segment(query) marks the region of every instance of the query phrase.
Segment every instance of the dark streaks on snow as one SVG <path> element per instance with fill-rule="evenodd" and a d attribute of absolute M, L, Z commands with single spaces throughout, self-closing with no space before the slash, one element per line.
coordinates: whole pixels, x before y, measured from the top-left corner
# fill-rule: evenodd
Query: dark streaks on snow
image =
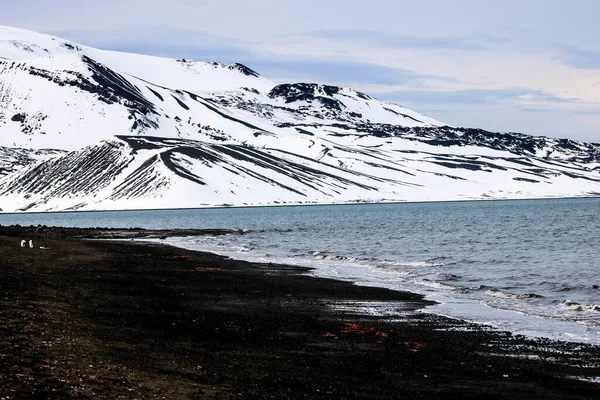
<path fill-rule="evenodd" d="M 206 176 L 200 176 L 192 169 L 201 166 L 220 169 L 234 175 L 256 179 L 289 192 L 304 196 L 307 189 L 315 190 L 329 197 L 353 186 L 376 192 L 377 187 L 354 181 L 351 177 L 363 178 L 375 182 L 389 182 L 417 187 L 421 185 L 370 175 L 338 166 L 321 162 L 312 158 L 281 149 L 262 150 L 251 146 L 230 144 L 215 144 L 183 139 L 164 138 L 148 136 L 118 136 L 116 140 L 110 140 L 30 166 L 16 173 L 14 179 L 5 180 L 0 187 L 0 195 L 18 193 L 25 196 L 37 195 L 37 200 L 27 204 L 22 210 L 37 207 L 52 198 L 85 196 L 94 194 L 119 179 L 120 183 L 113 189 L 108 198 L 112 200 L 158 196 L 172 185 L 173 176 L 164 173 L 170 171 L 180 178 L 202 186 L 208 185 Z M 454 169 L 464 169 L 474 171 L 509 170 L 542 177 L 563 174 L 572 178 L 581 178 L 598 181 L 589 177 L 555 168 L 541 168 L 532 162 L 543 163 L 549 160 L 533 157 L 513 157 L 467 156 L 418 152 L 430 156 L 422 161 Z M 389 156 L 388 152 L 373 148 L 362 148 L 343 146 L 330 141 L 331 146 L 324 149 L 323 157 L 333 151 L 364 155 L 356 160 L 372 167 L 381 168 L 408 175 L 415 175 L 398 167 L 396 159 Z M 125 177 L 120 176 L 137 157 L 142 157 L 145 150 L 153 151 L 147 160 L 140 160 L 141 165 Z M 429 171 L 420 171 L 457 180 L 465 180 L 460 177 Z M 522 168 L 507 168 L 496 163 L 500 161 L 512 162 Z M 21 157 L 22 164 L 33 163 L 34 159 L 25 154 L 12 157 Z M 539 183 L 534 179 L 517 177 L 513 180 L 531 183 Z M 554 164 L 564 168 L 570 164 L 555 160 Z M 6 173 L 6 167 L 0 163 L 0 174 Z M 400 153 L 416 153 L 412 150 L 399 150 Z M 294 180 L 298 185 L 286 184 Z M 204 104 L 203 99 L 198 98 L 198 102 Z M 1 148 L 8 155 L 9 150 Z"/>
<path fill-rule="evenodd" d="M 438 161 L 455 162 L 460 162 L 463 164 L 469 164 L 473 166 L 473 168 L 467 166 L 467 169 L 471 169 L 476 170 L 475 166 L 480 166 L 481 168 L 486 167 L 506 171 L 507 168 L 488 162 L 482 161 L 478 161 L 468 157 L 463 156 L 462 159 L 457 157 L 443 157 L 436 156 L 431 157 Z"/>
<path fill-rule="evenodd" d="M 578 174 L 573 173 L 565 171 L 562 171 L 562 175 L 563 174 L 571 178 L 579 179 L 583 179 L 596 182 L 600 182 L 600 179 L 595 179 L 584 175 Z"/>
<path fill-rule="evenodd" d="M 539 183 L 540 181 L 532 179 L 519 177 L 513 177 L 513 180 L 518 181 L 520 181 L 530 183 Z"/>
<path fill-rule="evenodd" d="M 63 78 L 58 76 L 52 72 L 34 67 L 29 67 L 29 74 L 42 77 L 61 86 L 73 86 L 97 96 L 99 100 L 109 104 L 119 103 L 124 105 L 130 109 L 135 110 L 143 114 L 156 113 L 153 103 L 146 99 L 136 86 L 133 85 L 120 75 L 101 64 L 86 56 L 81 56 L 83 61 L 87 66 L 92 75 L 91 80 L 80 73 L 73 71 L 66 71 L 70 78 Z"/>
<path fill-rule="evenodd" d="M 199 96 L 193 93 L 188 91 L 183 91 L 187 94 L 194 100 L 197 101 L 199 101 Z"/>
<path fill-rule="evenodd" d="M 180 147 L 180 148 L 169 150 L 162 153 L 160 155 L 162 161 L 165 165 L 168 168 L 176 174 L 183 178 L 191 181 L 196 183 L 200 185 L 207 185 L 201 178 L 182 166 L 177 162 L 177 156 L 179 153 L 190 156 L 197 159 L 202 159 L 198 156 L 202 156 L 201 151 L 197 149 L 189 147 Z"/>
<path fill-rule="evenodd" d="M 399 116 L 401 116 L 405 118 L 408 118 L 415 121 L 415 122 L 422 123 L 424 122 L 413 117 L 403 113 L 398 112 L 392 109 L 385 107 L 384 108 L 385 110 Z"/>
<path fill-rule="evenodd" d="M 314 133 L 311 132 L 301 128 L 295 128 L 298 132 L 305 135 L 314 136 Z"/>
<path fill-rule="evenodd" d="M 531 162 L 528 158 L 504 158 L 504 160 L 510 162 L 515 163 L 526 166 L 531 167 L 535 167 L 535 164 Z"/>
<path fill-rule="evenodd" d="M 473 171 L 479 171 L 483 170 L 484 171 L 491 172 L 491 170 L 489 170 L 483 169 L 482 165 L 466 163 L 461 163 L 437 161 L 428 161 L 431 163 L 443 166 L 447 168 L 458 169 L 465 169 Z"/>
<path fill-rule="evenodd" d="M 0 147 L 0 177 L 1 177 L 35 164 L 38 160 L 36 156 L 49 156 L 62 154 L 67 152 L 61 150 L 45 149 L 38 150 L 4 147 Z"/>
<path fill-rule="evenodd" d="M 145 98 L 139 89 L 130 83 L 122 76 L 103 65 L 86 56 L 82 56 L 83 61 L 87 64 L 92 73 L 92 77 L 104 91 L 108 91 L 118 100 L 123 99 L 124 103 L 130 108 L 136 109 L 143 114 L 156 113 L 153 103 Z"/>
<path fill-rule="evenodd" d="M 114 189 L 112 194 L 108 199 L 115 200 L 122 198 L 131 198 L 149 196 L 153 196 L 157 194 L 161 188 L 169 186 L 169 178 L 160 175 L 156 169 L 159 162 L 159 157 L 155 155 L 148 159 L 139 167 L 125 178 L 123 182 Z"/>
<path fill-rule="evenodd" d="M 97 145 L 89 146 L 80 150 L 68 153 L 62 157 L 45 161 L 35 165 L 24 171 L 13 179 L 0 186 L 0 195 L 23 192 L 30 194 L 38 194 L 50 198 L 66 197 L 74 195 L 89 195 L 109 185 L 115 178 L 130 162 L 129 158 L 122 156 L 129 148 L 123 143 L 108 141 Z"/>
<path fill-rule="evenodd" d="M 80 209 L 88 205 L 86 204 L 88 203 L 79 203 L 77 204 L 72 206 L 65 209 L 67 211 L 75 211 Z"/>
<path fill-rule="evenodd" d="M 383 138 L 397 137 L 413 141 L 419 141 L 434 146 L 452 147 L 457 146 L 479 146 L 501 151 L 507 151 L 517 155 L 526 160 L 530 157 L 543 159 L 547 162 L 561 163 L 563 167 L 570 163 L 577 162 L 581 163 L 600 162 L 600 144 L 579 142 L 571 140 L 532 136 L 516 133 L 500 133 L 470 128 L 456 128 L 448 126 L 436 127 L 427 126 L 423 127 L 405 127 L 396 125 L 377 123 L 335 124 L 309 124 L 279 123 L 279 127 L 304 127 L 323 128 L 332 127 L 347 130 L 348 134 L 334 133 L 335 136 L 351 136 L 360 137 L 368 135 Z M 552 149 L 543 157 L 539 157 L 538 153 L 548 149 Z M 577 166 L 570 166 L 570 168 L 577 168 Z M 556 153 L 556 158 L 552 155 Z"/>
<path fill-rule="evenodd" d="M 304 166 L 282 159 L 276 158 L 267 153 L 264 153 L 260 151 L 242 146 L 232 145 L 218 145 L 214 148 L 221 153 L 226 155 L 236 160 L 253 164 L 258 167 L 268 170 L 272 170 L 282 175 L 287 176 L 314 189 L 318 189 L 311 184 L 314 183 L 312 178 L 301 172 L 306 172 Z M 284 188 L 289 191 L 306 196 L 305 194 L 297 190 L 258 173 L 254 169 L 243 168 L 243 172 L 264 181 Z M 238 168 L 240 165 L 232 164 L 233 167 Z"/>
<path fill-rule="evenodd" d="M 190 108 L 188 106 L 175 96 L 173 95 L 171 95 L 176 101 L 180 106 L 186 110 L 189 110 Z"/>
<path fill-rule="evenodd" d="M 158 98 L 162 101 L 164 102 L 164 98 L 156 91 L 152 89 L 148 86 L 146 86 L 148 90 L 149 90 Z"/>
<path fill-rule="evenodd" d="M 466 179 L 458 176 L 446 174 L 440 173 L 432 173 L 437 176 L 446 177 L 455 180 L 461 180 L 466 181 Z M 420 171 L 418 172 L 431 173 L 428 171 Z"/>
<path fill-rule="evenodd" d="M 236 118 L 224 113 L 220 111 L 214 106 L 208 104 L 209 100 L 201 97 L 190 92 L 186 92 L 192 99 L 196 101 L 200 104 L 224 118 L 235 122 L 254 130 L 264 131 L 264 129 L 260 128 L 245 121 Z"/>
<path fill-rule="evenodd" d="M 545 169 L 535 167 L 537 168 L 528 168 L 524 169 L 524 171 L 541 176 L 545 176 L 544 173 L 545 175 L 548 171 Z"/>
<path fill-rule="evenodd" d="M 130 146 L 134 153 L 140 150 L 151 150 L 160 148 L 165 144 L 160 141 L 154 139 L 159 139 L 159 138 L 147 136 L 142 137 L 120 136 L 116 136 L 117 138 L 126 142 Z"/>
<path fill-rule="evenodd" d="M 297 154 L 280 149 L 272 149 L 272 150 L 308 161 L 313 162 L 324 165 L 335 170 L 339 170 L 348 173 L 348 170 L 334 165 L 324 164 L 314 160 L 308 157 Z M 421 186 L 418 185 L 400 181 L 382 178 L 375 176 L 355 171 L 350 172 L 356 176 L 364 177 L 369 179 L 380 182 L 394 182 L 394 183 L 412 186 Z M 356 182 L 348 180 L 344 180 L 352 185 L 360 187 L 364 189 L 371 190 L 378 190 L 376 187 L 360 184 Z M 335 175 L 329 174 L 330 176 L 338 178 Z"/>
<path fill-rule="evenodd" d="M 365 161 L 364 163 L 370 166 L 376 167 L 377 168 L 381 168 L 391 170 L 412 176 L 415 176 L 415 174 L 403 170 L 395 167 L 378 163 L 370 162 Z"/>
<path fill-rule="evenodd" d="M 338 145 L 333 145 L 333 148 L 343 151 L 347 153 L 355 154 L 359 154 L 372 158 L 382 161 L 389 161 L 389 159 L 382 157 L 380 153 L 376 150 L 365 150 L 346 146 Z M 329 142 L 332 143 L 334 142 Z"/>
<path fill-rule="evenodd" d="M 317 167 L 314 168 L 275 156 L 255 148 L 239 145 L 225 145 L 211 144 L 189 140 L 168 139 L 153 137 L 129 137 L 122 136 L 118 138 L 130 144 L 132 151 L 165 149 L 158 158 L 150 163 L 146 163 L 127 178 L 126 182 L 118 187 L 118 196 L 123 195 L 125 186 L 129 195 L 137 185 L 134 181 L 139 180 L 142 176 L 153 175 L 150 171 L 159 160 L 170 170 L 182 178 L 204 185 L 205 181 L 200 177 L 193 173 L 178 159 L 180 155 L 184 155 L 209 167 L 218 166 L 238 176 L 248 176 L 306 197 L 304 193 L 277 180 L 264 175 L 261 171 L 272 171 L 281 176 L 285 176 L 294 180 L 307 187 L 327 195 L 327 187 L 333 192 L 335 188 L 344 189 L 350 186 L 357 186 L 369 190 L 377 190 L 375 187 L 364 185 L 318 169 L 319 166 L 338 169 L 327 164 L 323 164 L 309 158 L 289 153 L 294 156 L 309 161 Z M 254 168 L 245 167 L 244 163 L 253 164 Z M 379 178 L 368 176 L 373 179 L 380 180 Z M 369 175 L 357 174 L 363 176 Z"/>

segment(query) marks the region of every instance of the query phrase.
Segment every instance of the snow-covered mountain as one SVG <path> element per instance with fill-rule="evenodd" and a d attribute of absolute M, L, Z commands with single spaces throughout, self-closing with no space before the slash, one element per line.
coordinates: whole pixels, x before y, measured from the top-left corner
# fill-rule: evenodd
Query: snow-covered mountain
<path fill-rule="evenodd" d="M 307 83 L 275 84 L 244 65 L 178 60 L 94 49 L 51 36 L 0 26 L 0 147 L 0 197 L 2 211 L 36 211 L 78 209 L 115 209 L 355 202 L 587 196 L 600 194 L 600 145 L 508 133 L 504 134 L 452 127 L 400 106 L 378 100 L 349 88 Z"/>

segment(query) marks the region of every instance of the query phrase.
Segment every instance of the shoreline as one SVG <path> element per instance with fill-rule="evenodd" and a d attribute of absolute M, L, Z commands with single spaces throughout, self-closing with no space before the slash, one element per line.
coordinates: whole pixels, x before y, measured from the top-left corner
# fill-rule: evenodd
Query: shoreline
<path fill-rule="evenodd" d="M 460 320 L 467 323 L 502 331 L 509 331 L 514 335 L 522 335 L 532 340 L 543 339 L 600 346 L 600 342 L 596 339 L 586 336 L 587 325 L 570 320 L 557 320 L 543 316 L 529 314 L 519 311 L 494 307 L 474 299 L 459 298 L 443 292 L 432 292 L 416 287 L 398 287 L 394 285 L 387 285 L 377 282 L 358 281 L 349 277 L 334 276 L 326 272 L 327 267 L 317 266 L 318 261 L 308 263 L 312 265 L 307 267 L 306 263 L 297 263 L 295 259 L 272 260 L 276 263 L 309 269 L 308 275 L 317 278 L 331 279 L 360 286 L 379 288 L 416 294 L 431 302 L 423 311 L 441 317 Z M 219 251 L 219 249 L 194 248 L 194 246 L 187 246 L 185 241 L 169 240 L 178 238 L 183 235 L 178 235 L 165 238 L 153 238 L 146 243 L 162 244 L 192 251 L 208 252 L 233 259 L 242 262 L 259 263 L 270 262 L 256 255 L 231 251 Z M 536 321 L 542 321 L 546 329 L 554 328 L 554 330 L 535 329 Z M 463 311 L 467 308 L 468 312 Z"/>
<path fill-rule="evenodd" d="M 262 208 L 285 207 L 309 207 L 342 206 L 377 205 L 394 204 L 416 204 L 439 203 L 487 202 L 516 201 L 568 200 L 577 199 L 596 199 L 600 198 L 599 194 L 595 193 L 588 195 L 584 195 L 536 197 L 502 198 L 477 198 L 446 200 L 410 200 L 370 201 L 352 200 L 336 203 L 280 203 L 249 205 L 207 205 L 204 207 L 161 208 L 116 209 L 77 210 L 35 211 L 6 212 L 0 211 L 0 216 L 5 215 L 18 215 L 55 214 L 84 213 L 123 212 L 168 211 L 232 209 Z"/>
<path fill-rule="evenodd" d="M 531 340 L 472 324 L 415 311 L 430 303 L 419 295 L 307 276 L 306 268 L 266 263 L 251 263 L 175 247 L 127 241 L 86 240 L 92 237 L 114 239 L 119 230 L 0 227 L 0 249 L 3 253 L 0 275 L 0 394 L 12 398 L 177 398 L 396 398 L 400 393 L 410 398 L 590 398 L 600 394 L 599 385 L 567 378 L 571 377 L 592 378 L 600 376 L 600 347 L 544 340 Z M 391 310 L 392 318 L 357 314 L 352 307 L 376 303 Z M 20 249 L 17 243 L 21 237 L 30 237 L 49 249 Z M 120 230 L 130 235 L 140 231 Z"/>

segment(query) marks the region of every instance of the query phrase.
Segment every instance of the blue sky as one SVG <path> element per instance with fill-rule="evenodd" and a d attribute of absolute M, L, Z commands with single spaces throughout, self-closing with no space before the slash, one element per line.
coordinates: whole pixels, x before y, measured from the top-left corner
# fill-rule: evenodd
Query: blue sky
<path fill-rule="evenodd" d="M 397 1 L 385 0 L 305 0 L 298 2 L 259 0 L 252 2 L 237 0 L 206 1 L 176 0 L 165 1 L 141 0 L 118 1 L 60 0 L 50 2 L 39 0 L 21 0 L 17 2 L 3 1 L 0 24 L 53 34 L 96 47 L 172 57 L 244 63 L 273 81 L 308 81 L 351 86 L 379 98 L 396 102 L 452 125 L 476 127 L 497 131 L 511 131 L 600 142 L 600 1 L 592 0 L 507 0 L 499 1 L 445 0 Z"/>

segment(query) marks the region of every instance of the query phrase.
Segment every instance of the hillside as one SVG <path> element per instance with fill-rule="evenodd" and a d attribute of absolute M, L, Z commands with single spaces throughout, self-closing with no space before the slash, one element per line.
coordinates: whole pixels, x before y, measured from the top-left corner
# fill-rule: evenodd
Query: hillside
<path fill-rule="evenodd" d="M 101 50 L 42 34 L 0 26 L 0 147 L 0 210 L 5 211 L 37 211 L 77 209 L 122 209 L 287 204 L 588 196 L 600 194 L 600 145 L 510 133 L 496 133 L 450 126 L 403 107 L 378 100 L 349 88 L 301 82 L 276 84 L 245 65 L 170 59 Z"/>

